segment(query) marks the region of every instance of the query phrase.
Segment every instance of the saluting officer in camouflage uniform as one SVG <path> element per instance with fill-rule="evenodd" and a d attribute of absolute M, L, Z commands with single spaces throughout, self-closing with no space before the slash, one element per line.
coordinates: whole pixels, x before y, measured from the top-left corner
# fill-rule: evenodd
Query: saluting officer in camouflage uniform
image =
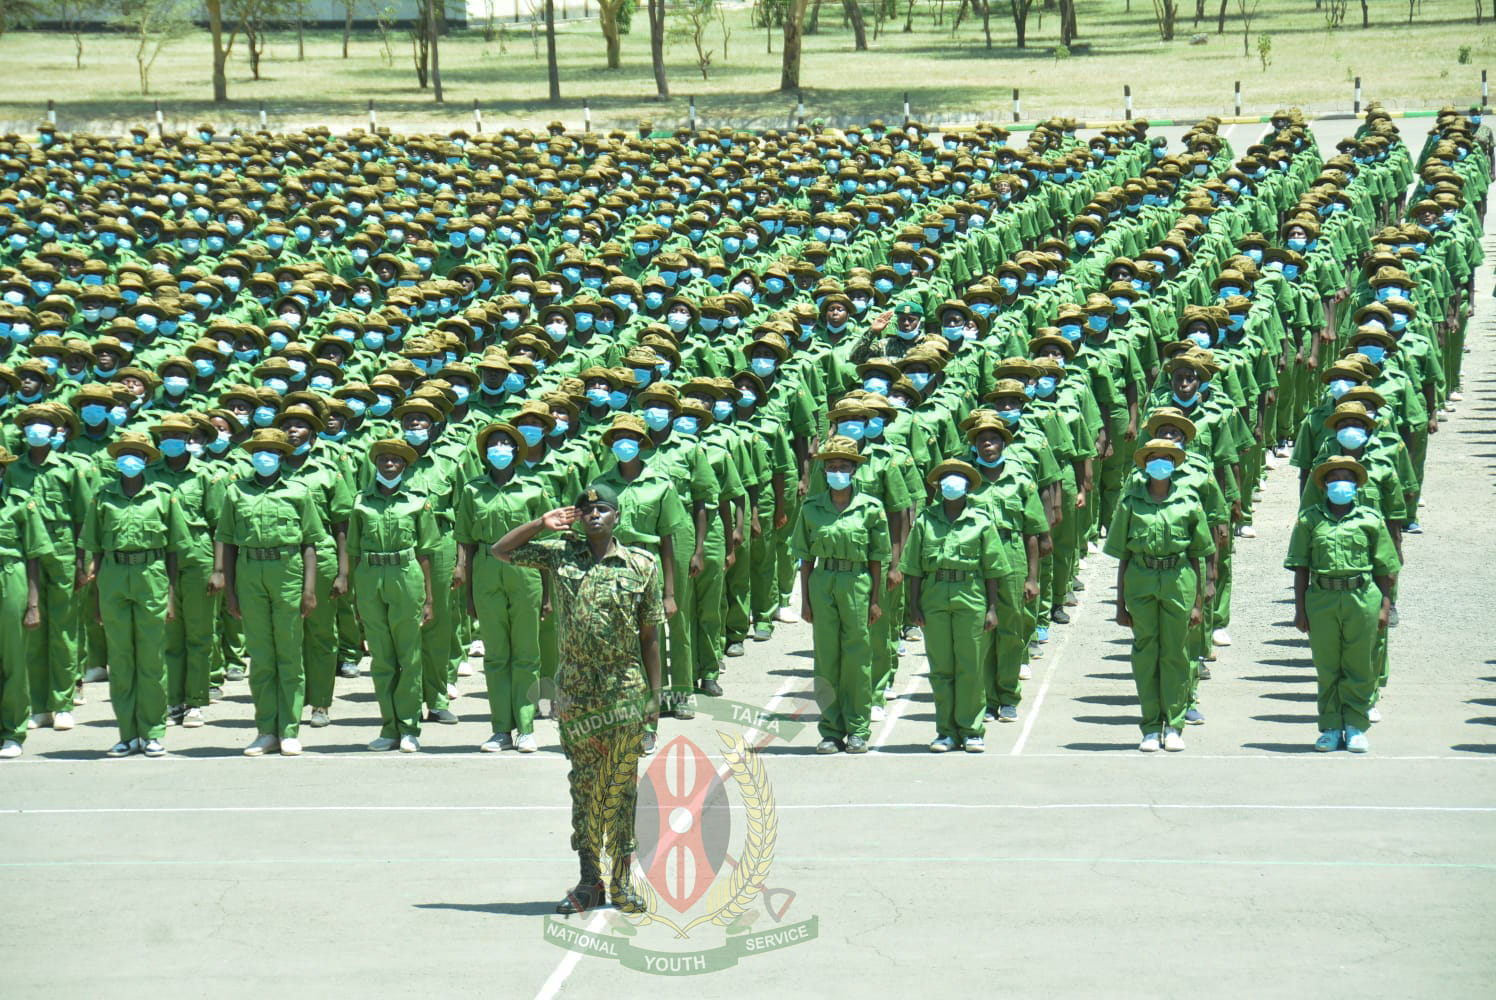
<path fill-rule="evenodd" d="M 629 869 L 637 843 L 634 826 L 638 767 L 646 722 L 656 718 L 661 681 L 660 629 L 665 621 L 661 569 L 652 552 L 619 544 L 614 537 L 621 502 L 613 487 L 600 482 L 584 492 L 571 508 L 559 508 L 509 531 L 492 546 L 493 556 L 516 564 L 551 571 L 559 629 L 560 660 L 556 677 L 563 747 L 571 763 L 572 848 L 580 854 L 580 881 L 556 909 L 565 914 L 587 911 L 606 902 L 600 861 L 606 848 L 611 864 L 610 895 L 621 910 L 641 913 L 644 904 L 630 886 Z M 534 540 L 542 530 L 565 531 L 579 522 L 585 536 Z"/>

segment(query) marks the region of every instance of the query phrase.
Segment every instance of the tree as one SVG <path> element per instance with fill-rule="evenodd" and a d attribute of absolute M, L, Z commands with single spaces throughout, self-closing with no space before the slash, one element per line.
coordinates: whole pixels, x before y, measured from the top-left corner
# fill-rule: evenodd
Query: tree
<path fill-rule="evenodd" d="M 34 0 L 0 0 L 0 35 L 11 29 L 29 26 L 41 17 L 42 11 L 39 3 Z"/>
<path fill-rule="evenodd" d="M 556 49 L 554 0 L 545 0 L 545 10 L 547 53 L 547 64 L 549 88 L 549 98 L 552 104 L 558 104 L 561 99 L 559 80 L 559 74 Z"/>
<path fill-rule="evenodd" d="M 209 21 L 213 53 L 212 87 L 214 103 L 226 103 L 228 99 L 227 95 L 226 66 L 229 50 L 233 43 L 232 34 L 226 47 L 223 40 L 223 30 L 224 26 L 222 0 L 205 0 Z"/>
<path fill-rule="evenodd" d="M 350 38 L 355 14 L 355 10 L 358 0 L 342 0 L 344 11 L 344 24 L 342 38 L 342 58 L 346 60 L 349 56 L 349 50 Z"/>
<path fill-rule="evenodd" d="M 665 16 L 665 0 L 648 0 L 648 12 L 650 32 L 652 67 L 657 89 L 657 98 L 662 101 L 668 100 L 669 94 L 664 58 Z"/>
<path fill-rule="evenodd" d="M 844 12 L 851 24 L 854 32 L 854 51 L 868 51 L 868 46 L 864 19 L 858 0 L 842 0 Z"/>
<path fill-rule="evenodd" d="M 1179 8 L 1177 0 L 1153 0 L 1154 12 L 1162 41 L 1172 41 L 1174 37 L 1176 20 Z"/>
<path fill-rule="evenodd" d="M 47 9 L 49 15 L 73 37 L 75 48 L 75 67 L 82 70 L 84 49 L 83 34 L 85 28 L 109 19 L 114 12 L 115 0 L 48 0 Z"/>
<path fill-rule="evenodd" d="M 428 27 L 430 58 L 430 70 L 435 102 L 439 104 L 444 102 L 439 63 L 439 38 L 445 13 L 444 9 L 440 11 L 441 16 L 439 20 L 439 7 L 444 7 L 444 0 L 425 0 L 425 10 Z"/>
<path fill-rule="evenodd" d="M 1016 42 L 1018 48 L 1026 48 L 1026 22 L 1033 4 L 1034 0 L 1010 0 L 1013 19 L 1015 24 Z"/>
<path fill-rule="evenodd" d="M 256 80 L 261 79 L 260 68 L 263 55 L 268 42 L 269 27 L 273 22 L 294 16 L 300 7 L 299 0 L 223 0 L 225 12 L 234 28 L 224 54 L 226 59 L 238 34 L 242 33 L 245 37 L 252 76 Z"/>
<path fill-rule="evenodd" d="M 788 0 L 784 20 L 784 41 L 782 53 L 782 69 L 780 91 L 786 93 L 798 91 L 800 86 L 800 68 L 804 21 L 809 0 Z"/>
<path fill-rule="evenodd" d="M 121 0 L 119 18 L 136 40 L 136 59 L 142 96 L 148 95 L 150 70 L 166 45 L 192 31 L 191 13 L 194 5 L 193 0 Z"/>
<path fill-rule="evenodd" d="M 1060 33 L 1060 43 L 1068 48 L 1078 35 L 1076 22 L 1076 13 L 1075 0 L 1060 0 L 1060 16 L 1061 20 Z"/>
<path fill-rule="evenodd" d="M 621 38 L 619 24 L 619 15 L 628 0 L 596 0 L 599 16 L 599 25 L 605 41 L 607 69 L 619 69 L 621 64 Z"/>
<path fill-rule="evenodd" d="M 1249 36 L 1251 21 L 1257 15 L 1260 0 L 1236 0 L 1236 5 L 1242 20 L 1243 34 L 1243 56 L 1250 56 Z"/>

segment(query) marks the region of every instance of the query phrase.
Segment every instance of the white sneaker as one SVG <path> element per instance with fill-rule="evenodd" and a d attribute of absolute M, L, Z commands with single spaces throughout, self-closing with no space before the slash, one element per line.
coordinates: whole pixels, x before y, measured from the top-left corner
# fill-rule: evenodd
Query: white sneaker
<path fill-rule="evenodd" d="M 1032 679 L 1032 672 L 1030 664 L 1025 663 L 1020 666 L 1019 671 L 1019 678 L 1022 680 L 1028 680 Z"/>
<path fill-rule="evenodd" d="M 1368 721 L 1375 723 L 1380 722 L 1382 717 L 1378 707 L 1372 706 L 1368 711 Z"/>
<path fill-rule="evenodd" d="M 1420 508 L 1426 507 L 1426 501 L 1421 495 L 1416 505 Z"/>
<path fill-rule="evenodd" d="M 106 682 L 108 679 L 108 672 L 106 667 L 94 666 L 86 669 L 83 675 L 82 679 L 84 683 L 91 683 Z"/>
<path fill-rule="evenodd" d="M 23 752 L 22 746 L 17 742 L 13 740 L 5 740 L 0 746 L 0 759 L 13 759 L 21 756 Z"/>
<path fill-rule="evenodd" d="M 51 713 L 38 713 L 30 717 L 28 721 L 28 729 L 36 729 L 52 725 L 53 717 Z"/>
<path fill-rule="evenodd" d="M 897 696 L 893 687 L 889 686 L 884 689 L 884 693 L 885 701 L 895 700 Z"/>
<path fill-rule="evenodd" d="M 415 737 L 409 734 L 401 736 L 399 743 L 399 751 L 402 753 L 415 753 L 420 749 L 419 740 Z"/>
<path fill-rule="evenodd" d="M 1266 468 L 1271 471 L 1278 469 L 1277 457 L 1274 451 L 1270 449 L 1265 451 L 1264 456 L 1264 463 Z"/>
<path fill-rule="evenodd" d="M 192 707 L 187 710 L 183 718 L 182 723 L 183 728 L 199 728 L 205 726 L 205 719 L 201 708 L 197 707 Z"/>
<path fill-rule="evenodd" d="M 788 607 L 782 607 L 775 613 L 775 621 L 784 624 L 789 624 L 801 622 L 800 616 Z"/>
<path fill-rule="evenodd" d="M 1275 449 L 1275 453 L 1278 458 L 1290 458 L 1292 454 L 1292 448 L 1286 444 Z"/>
<path fill-rule="evenodd" d="M 538 744 L 534 733 L 520 733 L 515 740 L 515 746 L 518 751 L 522 753 L 535 753 L 538 749 Z"/>
<path fill-rule="evenodd" d="M 1087 568 L 1087 561 L 1085 557 L 1080 557 L 1077 562 L 1077 571 L 1085 571 Z"/>
<path fill-rule="evenodd" d="M 495 733 L 479 747 L 481 752 L 490 753 L 498 753 L 513 747 L 514 743 L 510 734 L 506 733 Z"/>
<path fill-rule="evenodd" d="M 58 732 L 68 731 L 74 728 L 75 722 L 72 713 L 63 711 L 56 713 L 53 719 L 52 728 Z"/>
<path fill-rule="evenodd" d="M 1449 393 L 1447 397 L 1449 400 L 1457 402 L 1462 401 L 1464 397 L 1461 392 L 1455 391 Z"/>
<path fill-rule="evenodd" d="M 1093 541 L 1089 541 L 1087 544 L 1087 553 L 1091 555 L 1099 554 L 1101 550 L 1099 545 Z"/>
<path fill-rule="evenodd" d="M 1252 539 L 1257 537 L 1257 533 L 1252 525 L 1244 524 L 1238 530 L 1238 536 L 1247 539 Z M 1255 499 L 1261 499 L 1259 496 Z"/>
<path fill-rule="evenodd" d="M 1212 634 L 1212 638 L 1213 644 L 1217 646 L 1228 647 L 1233 643 L 1228 632 L 1224 629 L 1215 629 Z"/>
<path fill-rule="evenodd" d="M 1165 730 L 1163 742 L 1163 747 L 1166 751 L 1173 752 L 1183 751 L 1185 748 L 1185 744 L 1181 734 L 1176 730 L 1169 728 Z"/>
<path fill-rule="evenodd" d="M 886 712 L 885 707 L 876 705 L 871 707 L 870 712 L 870 721 L 875 722 L 881 722 L 885 720 Z"/>
<path fill-rule="evenodd" d="M 280 752 L 282 756 L 293 756 L 300 755 L 303 750 L 298 738 L 290 737 L 292 738 L 283 738 L 280 742 Z"/>
<path fill-rule="evenodd" d="M 943 737 L 938 737 L 929 744 L 929 751 L 936 753 L 944 753 L 956 749 L 956 744 L 953 738 L 945 736 Z"/>
<path fill-rule="evenodd" d="M 259 736 L 248 746 L 243 750 L 243 755 L 250 757 L 259 757 L 271 751 L 278 749 L 280 742 L 276 736 L 264 734 Z"/>
<path fill-rule="evenodd" d="M 455 684 L 447 684 L 447 696 L 449 700 L 457 700 L 460 696 L 460 692 Z"/>
<path fill-rule="evenodd" d="M 482 639 L 476 639 L 470 645 L 468 651 L 468 655 L 472 657 L 482 657 L 485 653 L 485 646 Z"/>
<path fill-rule="evenodd" d="M 371 741 L 367 746 L 368 750 L 376 752 L 385 752 L 395 749 L 398 745 L 399 741 L 393 738 L 379 737 Z"/>
<path fill-rule="evenodd" d="M 466 659 L 458 666 L 457 673 L 457 677 L 469 677 L 473 675 L 473 668 L 470 662 Z"/>
<path fill-rule="evenodd" d="M 1160 738 L 1158 733 L 1149 733 L 1145 734 L 1139 745 L 1138 749 L 1143 752 L 1148 753 L 1156 752 L 1160 750 Z"/>

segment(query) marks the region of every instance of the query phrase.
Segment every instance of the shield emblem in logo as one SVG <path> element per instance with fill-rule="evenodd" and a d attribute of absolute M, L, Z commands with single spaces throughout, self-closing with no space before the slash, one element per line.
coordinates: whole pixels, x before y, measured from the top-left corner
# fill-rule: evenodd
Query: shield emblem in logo
<path fill-rule="evenodd" d="M 636 830 L 639 842 L 638 859 L 651 885 L 678 914 L 687 912 L 709 889 L 725 861 L 732 820 L 724 784 L 704 752 L 683 735 L 669 742 L 656 756 L 639 782 Z"/>

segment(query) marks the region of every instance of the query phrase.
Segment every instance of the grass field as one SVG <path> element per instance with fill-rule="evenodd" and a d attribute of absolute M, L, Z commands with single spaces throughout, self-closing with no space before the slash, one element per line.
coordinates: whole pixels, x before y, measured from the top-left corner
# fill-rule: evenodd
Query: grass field
<path fill-rule="evenodd" d="M 807 114 L 833 120 L 899 117 L 907 90 L 916 116 L 932 120 L 1011 119 L 1011 89 L 1020 88 L 1026 121 L 1061 112 L 1094 119 L 1121 117 L 1123 84 L 1131 85 L 1137 114 L 1168 118 L 1232 112 L 1233 81 L 1242 80 L 1245 113 L 1264 113 L 1289 102 L 1317 111 L 1350 110 L 1353 77 L 1361 76 L 1365 95 L 1395 108 L 1423 108 L 1478 98 L 1482 66 L 1496 69 L 1496 25 L 1475 26 L 1471 0 L 1424 0 L 1410 27 L 1404 6 L 1373 4 L 1373 27 L 1359 28 L 1359 8 L 1352 4 L 1346 27 L 1331 31 L 1308 0 L 1264 0 L 1251 26 L 1248 57 L 1234 0 L 1222 35 L 1215 34 L 1213 16 L 1194 30 L 1187 4 L 1172 43 L 1161 43 L 1148 0 L 1078 0 L 1079 37 L 1066 58 L 1055 58 L 1060 18 L 1036 2 L 1025 49 L 1017 49 L 1007 5 L 992 10 L 993 47 L 986 49 L 980 19 L 968 17 L 957 34 L 950 29 L 957 4 L 951 0 L 942 26 L 935 25 L 932 5 L 921 5 L 911 33 L 894 21 L 859 54 L 837 3 L 824 4 L 818 34 L 807 36 L 802 75 Z M 378 32 L 356 33 L 349 60 L 342 60 L 339 32 L 309 33 L 305 61 L 298 61 L 295 35 L 273 35 L 259 81 L 252 80 L 242 38 L 229 66 L 231 105 L 214 107 L 209 100 L 210 45 L 205 32 L 169 44 L 151 72 L 152 95 L 140 96 L 133 40 L 121 35 L 88 35 L 82 71 L 75 68 L 70 36 L 16 31 L 0 37 L 0 56 L 17 81 L 0 102 L 0 126 L 33 128 L 50 97 L 58 102 L 64 128 L 118 128 L 149 118 L 153 99 L 161 101 L 170 126 L 209 117 L 220 123 L 253 123 L 263 101 L 274 128 L 320 123 L 346 127 L 364 122 L 366 101 L 375 99 L 382 123 L 410 128 L 470 121 L 472 100 L 480 101 L 490 124 L 541 124 L 555 117 L 580 126 L 582 99 L 590 100 L 595 127 L 628 126 L 646 116 L 665 126 L 684 122 L 693 95 L 701 122 L 764 127 L 788 122 L 794 99 L 778 92 L 782 38 L 751 27 L 747 8 L 729 11 L 727 57 L 718 27 L 710 30 L 708 46 L 715 50 L 709 80 L 702 80 L 690 41 L 675 41 L 667 53 L 672 100 L 656 102 L 649 60 L 647 20 L 641 11 L 624 43 L 621 70 L 608 71 L 596 20 L 562 23 L 559 42 L 563 104 L 547 106 L 543 34 L 533 39 L 527 25 L 505 25 L 504 38 L 486 42 L 477 27 L 453 33 L 440 46 L 446 107 L 416 86 L 407 36 L 395 32 L 392 62 L 385 62 Z M 1271 64 L 1265 71 L 1257 56 L 1257 38 L 1271 35 Z M 1209 35 L 1205 45 L 1188 44 L 1196 29 Z"/>

